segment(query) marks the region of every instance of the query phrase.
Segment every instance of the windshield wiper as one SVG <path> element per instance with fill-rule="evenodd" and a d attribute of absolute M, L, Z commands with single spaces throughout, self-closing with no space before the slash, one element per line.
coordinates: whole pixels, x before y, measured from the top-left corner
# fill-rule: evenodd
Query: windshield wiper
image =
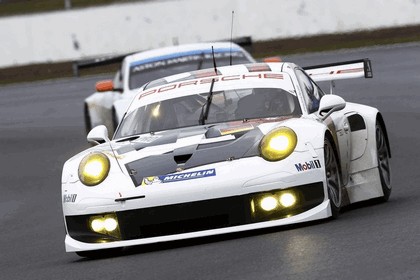
<path fill-rule="evenodd" d="M 215 81 L 215 80 L 213 77 L 211 84 L 209 94 L 208 96 L 205 104 L 203 104 L 199 120 L 199 124 L 202 125 L 204 125 L 206 120 L 207 120 L 211 103 L 212 102 L 213 92 L 213 88 Z"/>

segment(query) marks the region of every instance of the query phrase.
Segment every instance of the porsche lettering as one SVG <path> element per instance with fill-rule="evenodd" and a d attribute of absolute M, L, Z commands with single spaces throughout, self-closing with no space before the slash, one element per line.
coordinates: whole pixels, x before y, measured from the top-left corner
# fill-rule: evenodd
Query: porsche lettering
<path fill-rule="evenodd" d="M 145 92 L 141 94 L 138 98 L 139 99 L 148 95 L 156 93 L 167 92 L 179 88 L 189 86 L 195 86 L 200 84 L 204 84 L 211 83 L 214 78 L 215 83 L 220 82 L 236 80 L 255 79 L 272 79 L 283 80 L 284 78 L 283 74 L 267 73 L 262 74 L 253 74 L 231 75 L 223 76 L 219 77 L 215 75 L 214 77 L 201 79 L 167 85 L 162 86 Z"/>

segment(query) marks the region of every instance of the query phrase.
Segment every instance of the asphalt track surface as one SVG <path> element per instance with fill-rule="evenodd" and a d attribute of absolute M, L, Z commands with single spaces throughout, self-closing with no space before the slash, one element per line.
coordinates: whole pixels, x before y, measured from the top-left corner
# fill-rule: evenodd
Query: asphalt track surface
<path fill-rule="evenodd" d="M 85 139 L 82 111 L 83 99 L 93 91 L 94 82 L 102 77 L 79 78 L 5 86 L 0 88 L 0 144 L 1 154 L 0 191 L 0 279 L 321 279 L 420 279 L 420 43 L 300 55 L 284 57 L 303 66 L 368 57 L 373 61 L 374 78 L 338 82 L 336 92 L 349 101 L 376 106 L 383 112 L 391 142 L 392 158 L 393 191 L 389 203 L 360 204 L 344 211 L 338 219 L 296 226 L 253 231 L 247 233 L 129 248 L 121 256 L 96 260 L 83 259 L 72 253 L 65 253 L 60 187 L 62 166 L 65 160 L 88 146 Z"/>

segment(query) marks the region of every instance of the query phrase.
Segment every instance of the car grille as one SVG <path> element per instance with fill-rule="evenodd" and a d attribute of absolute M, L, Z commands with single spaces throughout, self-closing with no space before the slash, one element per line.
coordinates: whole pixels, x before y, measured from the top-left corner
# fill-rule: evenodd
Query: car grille
<path fill-rule="evenodd" d="M 128 240 L 186 233 L 241 225 L 289 217 L 306 211 L 322 203 L 324 199 L 323 183 L 319 182 L 287 189 L 296 192 L 299 196 L 299 202 L 296 206 L 278 211 L 273 214 L 267 215 L 255 215 L 251 208 L 251 200 L 256 197 L 269 192 L 248 194 L 244 195 L 200 201 L 169 205 L 140 209 L 121 211 L 114 213 L 117 215 L 121 236 L 118 238 L 92 232 L 89 226 L 89 220 L 92 215 L 70 216 L 66 216 L 66 220 L 68 232 L 74 239 L 84 242 L 92 243 L 117 240 Z M 283 190 L 272 190 L 274 192 Z"/>

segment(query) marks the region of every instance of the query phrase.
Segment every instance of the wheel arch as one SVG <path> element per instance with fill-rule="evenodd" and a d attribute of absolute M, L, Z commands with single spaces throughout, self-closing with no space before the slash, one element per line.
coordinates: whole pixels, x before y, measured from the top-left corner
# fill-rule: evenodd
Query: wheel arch
<path fill-rule="evenodd" d="M 343 177 L 341 165 L 341 162 L 338 151 L 337 146 L 338 145 L 334 137 L 333 138 L 333 133 L 328 129 L 326 129 L 324 134 L 324 138 L 327 138 L 330 142 L 333 148 L 335 156 L 337 160 L 337 162 L 339 169 L 340 182 L 343 186 Z"/>
<path fill-rule="evenodd" d="M 382 115 L 379 111 L 376 118 L 377 120 L 381 126 L 383 130 L 385 136 L 386 142 L 387 147 L 389 152 L 389 157 L 391 158 L 392 156 L 391 151 L 390 144 L 388 136 L 388 134 L 384 120 Z"/>

